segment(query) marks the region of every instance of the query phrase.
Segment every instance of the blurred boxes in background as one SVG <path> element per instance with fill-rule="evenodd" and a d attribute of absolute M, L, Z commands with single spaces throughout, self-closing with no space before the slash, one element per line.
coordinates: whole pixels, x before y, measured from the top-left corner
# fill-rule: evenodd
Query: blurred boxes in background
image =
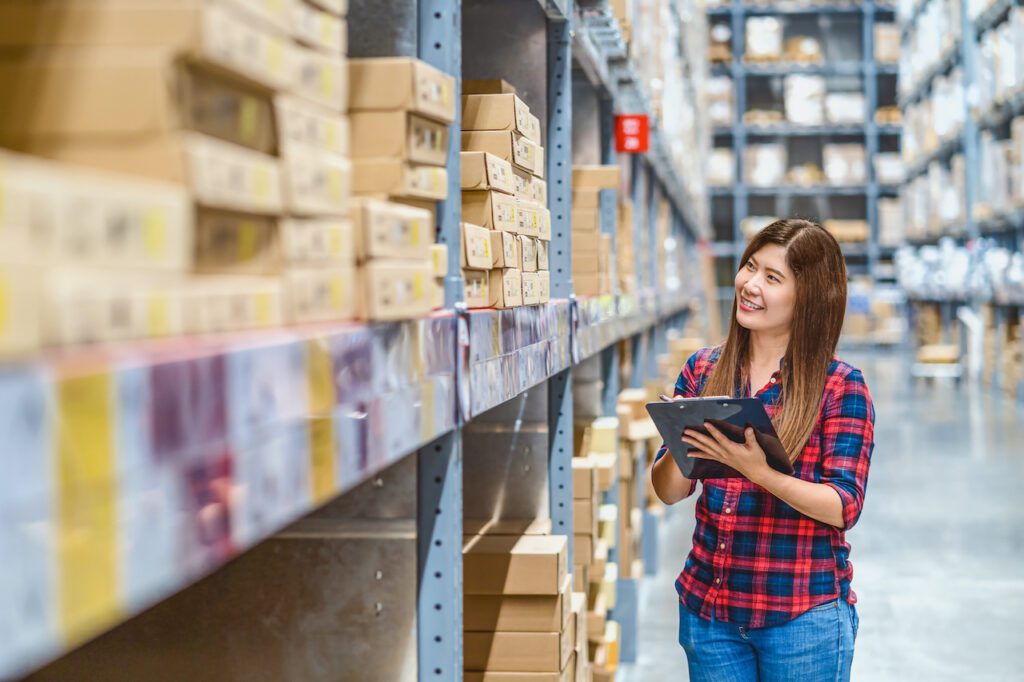
<path fill-rule="evenodd" d="M 745 150 L 745 179 L 748 184 L 758 187 L 768 187 L 782 184 L 785 177 L 787 164 L 787 152 L 785 144 L 775 143 L 765 143 L 763 144 L 749 144 Z"/>
<path fill-rule="evenodd" d="M 828 183 L 834 185 L 858 185 L 866 183 L 867 177 L 866 151 L 863 145 L 858 143 L 832 143 L 823 145 L 822 151 L 823 159 L 823 169 Z"/>
<path fill-rule="evenodd" d="M 784 78 L 784 106 L 787 120 L 798 125 L 822 125 L 825 120 L 825 98 L 826 86 L 824 77 L 807 75 L 789 75 Z"/>
<path fill-rule="evenodd" d="M 745 23 L 745 42 L 746 50 L 744 60 L 759 62 L 769 62 L 781 60 L 783 53 L 783 38 L 784 26 L 782 21 L 777 17 L 748 17 Z"/>
<path fill-rule="evenodd" d="M 867 120 L 866 101 L 863 92 L 830 92 L 825 97 L 825 112 L 827 120 L 831 123 L 857 125 L 862 124 Z"/>
<path fill-rule="evenodd" d="M 708 164 L 708 184 L 712 186 L 726 187 L 735 184 L 735 158 L 731 147 L 715 147 L 711 149 L 711 154 Z"/>

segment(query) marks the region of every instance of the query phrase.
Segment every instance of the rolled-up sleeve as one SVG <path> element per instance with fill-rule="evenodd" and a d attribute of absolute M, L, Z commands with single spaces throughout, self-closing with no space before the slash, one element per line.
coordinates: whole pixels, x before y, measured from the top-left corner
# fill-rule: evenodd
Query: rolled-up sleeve
<path fill-rule="evenodd" d="M 871 457 L 874 446 L 873 436 L 875 417 L 874 407 L 862 373 L 858 370 L 853 370 L 845 376 L 826 401 L 822 430 L 822 475 L 821 482 L 835 489 L 842 501 L 842 516 L 845 530 L 851 528 L 859 519 L 863 506 Z"/>
<path fill-rule="evenodd" d="M 705 359 L 701 356 L 704 351 L 698 351 L 691 356 L 680 372 L 675 385 L 673 396 L 678 397 L 691 398 L 698 397 L 699 387 L 699 376 L 700 370 L 697 364 L 703 364 Z M 655 464 L 669 451 L 663 442 L 654 459 Z M 689 494 L 692 495 L 696 488 L 696 480 L 691 480 L 690 490 Z"/>

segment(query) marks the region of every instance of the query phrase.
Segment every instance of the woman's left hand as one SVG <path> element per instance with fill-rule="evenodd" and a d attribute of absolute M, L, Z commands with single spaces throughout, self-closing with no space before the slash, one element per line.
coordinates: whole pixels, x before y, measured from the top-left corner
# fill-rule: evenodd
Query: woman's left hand
<path fill-rule="evenodd" d="M 736 443 L 706 421 L 704 425 L 711 436 L 706 436 L 692 429 L 685 430 L 681 440 L 698 449 L 688 454 L 692 457 L 717 461 L 734 469 L 753 482 L 757 481 L 762 474 L 769 470 L 765 453 L 756 440 L 753 429 L 748 427 L 744 433 L 745 443 Z"/>

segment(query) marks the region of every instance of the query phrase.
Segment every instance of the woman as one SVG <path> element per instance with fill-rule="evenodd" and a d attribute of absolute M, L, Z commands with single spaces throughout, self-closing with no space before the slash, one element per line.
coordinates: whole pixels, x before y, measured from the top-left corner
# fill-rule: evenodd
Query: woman
<path fill-rule="evenodd" d="M 873 444 L 874 410 L 861 372 L 834 357 L 846 308 L 846 270 L 840 247 L 833 237 L 816 223 L 793 219 L 776 221 L 759 232 L 748 246 L 735 279 L 736 298 L 727 340 L 721 347 L 699 350 L 685 365 L 674 388 L 676 397 L 735 395 L 762 399 L 796 471 L 788 476 L 768 467 L 766 456 L 749 429 L 745 443 L 736 444 L 708 425 L 709 437 L 688 429 L 681 440 L 694 447 L 691 456 L 715 460 L 738 470 L 745 478 L 707 479 L 697 503 L 693 548 L 675 585 L 680 598 L 679 636 L 693 681 L 800 680 L 849 680 L 858 623 L 846 532 L 860 516 Z M 663 445 L 652 469 L 653 488 L 664 503 L 673 504 L 693 494 L 697 483 L 684 477 Z"/>

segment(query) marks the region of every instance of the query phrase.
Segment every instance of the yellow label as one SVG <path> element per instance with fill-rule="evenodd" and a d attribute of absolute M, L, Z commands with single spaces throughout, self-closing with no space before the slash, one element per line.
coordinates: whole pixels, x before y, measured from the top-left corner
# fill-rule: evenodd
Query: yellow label
<path fill-rule="evenodd" d="M 5 276 L 0 276 L 0 337 L 7 330 L 9 322 L 9 312 L 10 308 L 9 297 L 9 283 Z"/>
<path fill-rule="evenodd" d="M 450 95 L 448 85 L 446 82 L 439 82 L 439 94 L 440 100 L 443 105 L 447 106 L 450 100 Z"/>
<path fill-rule="evenodd" d="M 259 114 L 258 103 L 256 99 L 251 97 L 246 96 L 242 100 L 239 111 L 238 130 L 240 138 L 244 141 L 249 142 L 253 142 L 257 134 L 257 126 Z"/>
<path fill-rule="evenodd" d="M 238 223 L 238 233 L 237 237 L 238 255 L 239 260 L 243 261 L 247 261 L 253 258 L 256 253 L 258 245 L 258 228 L 254 221 L 250 220 L 243 220 Z"/>
<path fill-rule="evenodd" d="M 255 315 L 257 324 L 262 325 L 270 325 L 276 320 L 273 314 L 274 298 L 269 292 L 262 292 L 255 295 Z"/>
<path fill-rule="evenodd" d="M 338 145 L 339 132 L 337 123 L 333 121 L 327 121 L 324 126 L 325 146 L 332 151 L 335 150 Z"/>
<path fill-rule="evenodd" d="M 144 246 L 147 255 L 156 257 L 162 254 L 166 248 L 167 236 L 167 219 L 163 210 L 158 208 L 146 209 L 143 216 Z"/>
<path fill-rule="evenodd" d="M 267 200 L 270 192 L 270 175 L 268 169 L 261 167 L 253 169 L 252 178 L 252 188 L 254 197 L 261 201 Z"/>
<path fill-rule="evenodd" d="M 334 27 L 330 17 L 323 13 L 319 13 L 320 25 L 320 40 L 327 45 L 333 46 L 336 42 Z"/>
<path fill-rule="evenodd" d="M 328 169 L 328 191 L 329 199 L 333 202 L 338 202 L 342 200 L 343 185 L 342 174 L 338 169 Z"/>
<path fill-rule="evenodd" d="M 341 310 L 344 308 L 345 296 L 345 291 L 343 283 L 340 278 L 333 278 L 330 283 L 330 305 L 333 310 Z"/>
<path fill-rule="evenodd" d="M 278 75 L 283 71 L 284 63 L 284 57 L 285 47 L 282 40 L 275 38 L 271 38 L 268 43 L 267 54 L 267 66 L 269 71 L 273 74 Z"/>
<path fill-rule="evenodd" d="M 329 97 L 333 94 L 334 86 L 334 81 L 332 69 L 327 66 L 325 66 L 320 69 L 320 86 L 321 94 L 325 97 Z"/>
<path fill-rule="evenodd" d="M 104 629 L 121 616 L 117 595 L 116 514 L 116 476 L 113 443 L 113 402 L 110 375 L 99 374 L 62 380 L 57 385 L 58 432 L 57 447 L 57 487 L 58 519 L 57 542 L 59 571 L 58 588 L 61 627 L 67 644 L 75 644 Z"/>
<path fill-rule="evenodd" d="M 413 280 L 413 294 L 415 300 L 421 300 L 424 295 L 424 279 L 421 273 L 415 273 Z"/>
<path fill-rule="evenodd" d="M 310 468 L 310 478 L 311 494 L 314 502 L 321 503 L 333 496 L 336 488 L 336 480 L 335 449 L 333 427 L 333 420 L 329 417 L 314 417 L 309 420 Z"/>
<path fill-rule="evenodd" d="M 341 254 L 343 249 L 343 244 L 342 235 L 340 230 L 333 227 L 329 229 L 328 244 L 329 242 L 329 254 L 332 256 L 337 256 Z"/>
<path fill-rule="evenodd" d="M 423 230 L 423 223 L 418 220 L 412 220 L 410 224 L 409 241 L 412 246 L 418 246 L 420 243 L 420 237 Z"/>
<path fill-rule="evenodd" d="M 152 336 L 162 336 L 170 333 L 169 310 L 169 302 L 166 296 L 161 294 L 154 294 L 149 298 L 147 308 L 147 333 Z"/>

